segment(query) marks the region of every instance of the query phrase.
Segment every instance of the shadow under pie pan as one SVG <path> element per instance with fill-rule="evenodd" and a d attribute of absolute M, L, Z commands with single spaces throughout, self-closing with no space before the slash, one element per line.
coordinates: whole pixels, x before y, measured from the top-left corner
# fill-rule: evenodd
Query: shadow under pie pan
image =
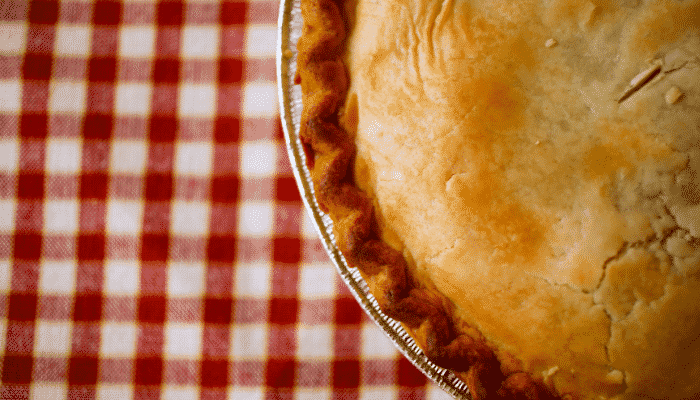
<path fill-rule="evenodd" d="M 302 20 L 300 8 L 300 0 L 283 0 L 280 5 L 278 24 L 277 65 L 278 90 L 283 130 L 292 169 L 303 201 L 317 231 L 324 247 L 340 276 L 365 312 L 386 335 L 406 358 L 436 384 L 456 399 L 472 400 L 467 387 L 453 372 L 436 365 L 430 361 L 411 336 L 407 333 L 399 322 L 385 315 L 380 308 L 378 302 L 372 295 L 359 270 L 349 265 L 337 245 L 333 232 L 333 222 L 319 207 L 315 197 L 313 183 L 308 167 L 303 144 L 299 136 L 302 110 L 301 88 L 294 83 L 296 72 L 296 45 L 301 35 L 302 27 Z"/>

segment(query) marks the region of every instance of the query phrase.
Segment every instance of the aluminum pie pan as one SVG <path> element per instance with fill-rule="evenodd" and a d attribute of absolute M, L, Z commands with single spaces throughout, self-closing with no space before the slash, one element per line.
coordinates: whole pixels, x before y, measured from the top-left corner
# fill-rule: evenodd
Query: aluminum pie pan
<path fill-rule="evenodd" d="M 306 164 L 305 154 L 299 136 L 302 106 L 300 86 L 293 84 L 296 71 L 296 44 L 301 36 L 302 20 L 299 0 L 281 0 L 278 23 L 276 56 L 278 91 L 282 126 L 291 165 L 302 199 L 330 259 L 357 301 L 367 314 L 386 335 L 406 358 L 436 384 L 456 399 L 463 400 L 472 400 L 466 385 L 450 371 L 432 363 L 398 321 L 388 317 L 383 313 L 357 268 L 350 267 L 336 245 L 330 217 L 321 211 L 316 201 L 311 177 Z"/>

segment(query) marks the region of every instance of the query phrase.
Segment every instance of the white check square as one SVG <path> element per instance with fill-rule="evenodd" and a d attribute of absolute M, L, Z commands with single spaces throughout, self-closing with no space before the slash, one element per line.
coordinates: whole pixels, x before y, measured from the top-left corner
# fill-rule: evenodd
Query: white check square
<path fill-rule="evenodd" d="M 256 178 L 271 177 L 277 172 L 277 146 L 273 141 L 267 140 L 261 140 L 257 141 L 244 142 L 240 148 L 240 170 L 242 175 L 247 178 Z"/>
<path fill-rule="evenodd" d="M 312 359 L 325 357 L 329 354 L 333 354 L 333 331 L 329 326 L 321 325 L 316 326 L 301 326 L 298 331 L 297 336 L 297 357 L 304 359 Z"/>
<path fill-rule="evenodd" d="M 10 173 L 14 173 L 18 171 L 19 163 L 18 165 L 19 157 L 19 142 L 16 140 L 0 140 L 0 172 Z"/>
<path fill-rule="evenodd" d="M 6 349 L 6 343 L 7 319 L 3 318 L 1 319 L 0 320 L 0 348 L 5 349 Z"/>
<path fill-rule="evenodd" d="M 132 323 L 112 323 L 108 322 L 102 324 L 101 331 L 100 352 L 103 357 L 133 357 L 136 351 L 137 335 L 138 330 L 136 324 Z"/>
<path fill-rule="evenodd" d="M 192 84 L 182 84 L 179 93 L 179 112 L 181 117 L 210 117 L 214 115 L 216 110 L 216 89 L 214 85 Z"/>
<path fill-rule="evenodd" d="M 199 390 L 195 387 L 169 387 L 165 386 L 163 390 L 161 400 L 199 400 Z"/>
<path fill-rule="evenodd" d="M 140 175 L 144 173 L 147 159 L 147 153 L 148 149 L 145 141 L 114 141 L 111 148 L 110 165 L 112 172 L 134 174 Z"/>
<path fill-rule="evenodd" d="M 106 227 L 109 234 L 115 234 L 138 235 L 141 229 L 143 217 L 143 204 L 139 201 L 117 200 L 112 200 L 107 202 L 107 214 Z"/>
<path fill-rule="evenodd" d="M 5 293 L 9 291 L 11 286 L 11 281 L 10 283 L 11 275 L 11 264 L 9 260 L 0 260 L 0 293 Z M 5 347 L 0 347 L 1 349 Z"/>
<path fill-rule="evenodd" d="M 315 226 L 311 216 L 309 216 L 308 212 L 303 212 L 301 230 L 303 238 L 310 240 L 318 240 L 318 233 Z"/>
<path fill-rule="evenodd" d="M 0 202 L 0 233 L 12 233 L 15 227 L 16 201 L 12 199 L 2 199 Z"/>
<path fill-rule="evenodd" d="M 210 174 L 212 165 L 211 166 L 213 149 L 211 144 L 207 142 L 184 142 L 178 144 L 177 149 L 175 170 L 179 174 L 201 176 L 206 176 Z"/>
<path fill-rule="evenodd" d="M 331 394 L 329 389 L 309 388 L 300 388 L 295 390 L 296 393 L 295 400 L 309 400 L 328 399 L 332 398 Z M 373 399 L 386 399 L 378 397 Z"/>
<path fill-rule="evenodd" d="M 360 392 L 360 400 L 390 399 L 398 397 L 398 391 L 394 388 L 386 387 L 382 388 L 377 386 L 376 388 L 362 389 Z"/>
<path fill-rule="evenodd" d="M 57 82 L 52 85 L 52 90 L 50 94 L 49 108 L 51 112 L 58 113 L 72 113 L 77 114 L 85 112 L 86 92 L 86 85 L 81 82 L 67 82 Z"/>
<path fill-rule="evenodd" d="M 275 83 L 263 82 L 254 82 L 245 84 L 243 94 L 243 113 L 245 117 L 252 118 L 270 118 L 275 116 L 278 111 L 277 94 Z"/>
<path fill-rule="evenodd" d="M 41 383 L 36 383 L 31 386 L 29 400 L 44 400 L 48 399 L 55 400 L 63 400 L 67 398 L 67 389 L 66 385 L 57 384 Z"/>
<path fill-rule="evenodd" d="M 277 29 L 275 25 L 252 25 L 247 28 L 246 33 L 246 56 L 250 58 L 273 58 L 276 53 L 276 45 Z"/>
<path fill-rule="evenodd" d="M 19 113 L 21 101 L 21 85 L 16 81 L 0 80 L 0 111 L 10 113 Z"/>
<path fill-rule="evenodd" d="M 361 330 L 361 354 L 368 358 L 390 358 L 396 356 L 397 350 L 379 327 L 371 323 L 363 323 Z"/>
<path fill-rule="evenodd" d="M 52 173 L 74 174 L 80 172 L 82 154 L 80 141 L 76 139 L 51 139 L 47 141 L 46 157 L 45 161 L 47 172 Z"/>
<path fill-rule="evenodd" d="M 34 350 L 37 355 L 42 355 L 63 356 L 69 353 L 71 346 L 71 324 L 64 322 L 48 322 L 38 321 L 35 330 L 36 333 Z"/>
<path fill-rule="evenodd" d="M 271 265 L 264 263 L 258 263 L 260 264 L 244 265 L 239 266 L 236 270 L 236 277 L 235 281 L 236 287 L 236 292 L 239 297 L 251 297 L 264 298 L 270 295 L 271 277 Z"/>
<path fill-rule="evenodd" d="M 218 27 L 214 26 L 188 26 L 183 29 L 182 34 L 182 42 L 181 53 L 184 58 L 212 58 L 216 57 L 219 51 L 219 38 L 220 36 Z"/>
<path fill-rule="evenodd" d="M 156 32 L 153 26 L 126 26 L 128 27 L 121 27 L 119 41 L 119 50 L 121 57 L 146 58 L 153 57 L 155 46 Z"/>
<path fill-rule="evenodd" d="M 16 23 L 2 22 L 0 25 L 0 54 L 18 54 L 24 52 L 27 34 L 27 26 L 22 23 Z"/>
<path fill-rule="evenodd" d="M 210 209 L 206 203 L 200 202 L 190 202 L 174 201 L 171 210 L 171 231 L 176 234 L 188 236 L 200 236 L 204 235 L 208 232 L 209 224 L 209 219 Z"/>
<path fill-rule="evenodd" d="M 134 391 L 132 386 L 128 385 L 112 385 L 101 383 L 97 387 L 97 391 L 96 396 L 97 400 L 132 400 Z"/>
<path fill-rule="evenodd" d="M 301 274 L 299 282 L 299 291 L 302 296 L 306 298 L 316 299 L 321 298 L 332 298 L 336 293 L 335 269 L 329 263 L 319 263 L 317 264 L 306 264 L 302 265 Z"/>
<path fill-rule="evenodd" d="M 238 231 L 241 235 L 251 237 L 264 237 L 271 234 L 273 227 L 273 208 L 271 204 L 267 202 L 244 202 L 240 208 L 238 223 Z"/>
<path fill-rule="evenodd" d="M 171 296 L 195 296 L 203 293 L 205 285 L 205 266 L 201 263 L 171 263 L 167 269 L 168 277 L 168 294 Z"/>
<path fill-rule="evenodd" d="M 436 386 L 431 384 L 428 389 L 427 392 L 427 400 L 451 400 L 454 398 L 453 397 L 443 390 Z"/>
<path fill-rule="evenodd" d="M 72 25 L 70 26 L 60 26 L 57 28 L 55 45 L 55 52 L 57 55 L 68 56 L 84 56 L 88 55 L 91 49 L 91 29 L 87 26 L 78 26 Z"/>
<path fill-rule="evenodd" d="M 186 358 L 190 359 L 199 357 L 201 353 L 202 335 L 202 328 L 200 324 L 169 324 L 166 326 L 165 339 L 165 356 L 168 358 Z"/>
<path fill-rule="evenodd" d="M 227 400 L 237 400 L 241 399 L 250 400 L 263 400 L 265 397 L 262 389 L 258 388 L 248 388 L 236 386 L 232 386 L 229 390 L 227 394 Z"/>
<path fill-rule="evenodd" d="M 137 261 L 118 260 L 120 261 L 109 261 L 106 263 L 105 280 L 105 293 L 115 295 L 137 295 L 139 288 L 139 283 L 140 269 Z"/>
<path fill-rule="evenodd" d="M 44 230 L 48 233 L 76 234 L 78 227 L 78 221 L 79 205 L 77 201 L 65 200 L 54 201 L 56 200 L 47 200 L 44 205 Z"/>
<path fill-rule="evenodd" d="M 152 90 L 151 85 L 140 83 L 123 83 L 117 85 L 115 97 L 115 109 L 118 115 L 137 115 L 144 116 L 148 114 L 150 109 Z"/>
<path fill-rule="evenodd" d="M 46 294 L 72 294 L 75 287 L 76 275 L 77 268 L 75 261 L 65 260 L 59 261 L 45 261 L 42 263 L 39 283 L 41 291 Z"/>
<path fill-rule="evenodd" d="M 232 329 L 232 337 L 230 349 L 231 357 L 235 360 L 253 360 L 264 359 L 267 355 L 267 349 L 268 333 L 266 325 L 240 325 Z"/>

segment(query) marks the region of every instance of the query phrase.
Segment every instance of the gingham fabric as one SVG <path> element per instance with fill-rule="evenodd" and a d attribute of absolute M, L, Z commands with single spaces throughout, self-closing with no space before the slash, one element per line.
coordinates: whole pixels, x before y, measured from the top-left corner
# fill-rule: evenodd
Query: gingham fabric
<path fill-rule="evenodd" d="M 275 77 L 276 22 L 279 4 L 273 1 L 0 0 L 0 399 L 326 399 L 445 399 L 449 398 L 412 367 L 362 312 L 334 271 L 302 207 L 286 155 L 279 121 Z"/>

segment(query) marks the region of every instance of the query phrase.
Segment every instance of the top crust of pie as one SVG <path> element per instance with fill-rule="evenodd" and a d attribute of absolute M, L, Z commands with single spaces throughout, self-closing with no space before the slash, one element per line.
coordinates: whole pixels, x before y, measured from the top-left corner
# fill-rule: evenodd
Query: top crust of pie
<path fill-rule="evenodd" d="M 700 7 L 698 0 L 615 1 L 556 0 L 423 2 L 306 0 L 302 4 L 305 27 L 298 48 L 304 107 L 300 135 L 305 144 L 318 203 L 334 219 L 337 243 L 350 263 L 360 268 L 387 314 L 404 322 L 436 363 L 463 372 L 473 398 L 546 398 L 553 394 L 566 398 L 689 398 L 699 393 L 700 360 L 700 253 L 699 136 L 700 116 L 697 98 Z"/>
<path fill-rule="evenodd" d="M 344 15 L 348 30 L 344 59 L 350 86 L 339 114 L 342 127 L 356 140 L 355 182 L 372 200 L 383 240 L 404 255 L 410 270 L 426 288 L 436 289 L 454 303 L 456 323 L 477 329 L 497 354 L 511 354 L 523 371 L 541 380 L 559 395 L 577 398 L 688 398 L 700 392 L 700 194 L 700 0 L 613 0 L 466 0 L 444 1 L 358 0 L 345 3 Z M 629 87 L 648 77 L 652 79 L 630 94 Z"/>

